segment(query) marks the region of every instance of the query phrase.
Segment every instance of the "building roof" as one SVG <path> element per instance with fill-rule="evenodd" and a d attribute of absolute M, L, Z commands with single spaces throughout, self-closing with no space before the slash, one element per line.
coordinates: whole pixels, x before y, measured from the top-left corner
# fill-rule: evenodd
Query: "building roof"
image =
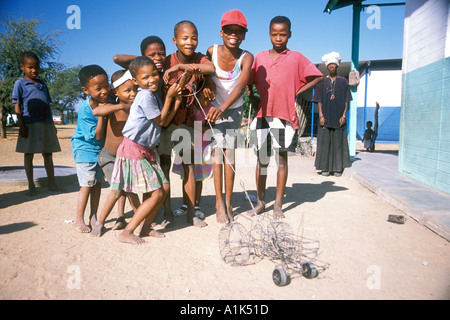
<path fill-rule="evenodd" d="M 363 74 L 366 67 L 368 63 L 371 70 L 402 70 L 402 59 L 386 59 L 384 60 L 373 60 L 359 61 L 358 68 L 360 74 Z M 349 73 L 351 69 L 351 62 L 341 62 L 338 71 L 338 75 L 347 78 Z M 315 65 L 324 75 L 328 74 L 326 67 L 324 63 L 319 63 Z"/>
<path fill-rule="evenodd" d="M 360 3 L 366 0 L 329 0 L 324 10 L 324 12 L 330 13 L 334 10 L 340 9 L 340 8 L 355 4 L 356 3 Z"/>

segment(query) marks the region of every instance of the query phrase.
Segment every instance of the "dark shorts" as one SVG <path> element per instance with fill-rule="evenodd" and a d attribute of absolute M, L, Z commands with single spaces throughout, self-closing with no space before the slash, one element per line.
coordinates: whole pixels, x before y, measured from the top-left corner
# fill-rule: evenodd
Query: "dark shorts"
<path fill-rule="evenodd" d="M 110 183 L 111 183 L 111 178 L 116 156 L 111 154 L 107 151 L 104 149 L 102 149 L 99 154 L 98 157 L 98 163 L 102 169 L 106 180 Z"/>

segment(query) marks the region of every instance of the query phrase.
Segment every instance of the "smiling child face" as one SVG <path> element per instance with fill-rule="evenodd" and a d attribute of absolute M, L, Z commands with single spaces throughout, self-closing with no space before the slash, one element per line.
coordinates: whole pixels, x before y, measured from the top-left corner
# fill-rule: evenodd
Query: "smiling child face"
<path fill-rule="evenodd" d="M 125 104 L 130 105 L 131 105 L 135 98 L 137 93 L 136 87 L 133 81 L 129 80 L 124 83 L 114 90 L 115 95 L 119 98 L 119 100 Z"/>
<path fill-rule="evenodd" d="M 156 68 L 154 64 L 147 64 L 141 67 L 140 67 L 137 73 L 135 78 L 133 78 L 133 80 L 134 84 L 139 86 L 144 89 L 149 89 L 153 92 L 157 92 L 160 78 L 160 75 L 157 68 Z"/>
<path fill-rule="evenodd" d="M 220 34 L 223 39 L 224 43 L 225 46 L 230 47 L 239 47 L 243 40 L 245 39 L 246 31 L 243 27 L 236 25 L 227 25 L 222 28 Z"/>
<path fill-rule="evenodd" d="M 194 26 L 186 24 L 179 29 L 176 35 L 173 39 L 173 43 L 177 46 L 178 51 L 184 56 L 189 57 L 194 54 L 198 44 L 198 35 L 197 30 Z"/>
<path fill-rule="evenodd" d="M 92 99 L 93 99 L 101 103 L 107 102 L 109 97 L 111 88 L 106 75 L 105 74 L 101 74 L 92 78 L 88 81 L 87 85 L 82 87 L 82 91 L 86 94 L 90 95 Z"/>

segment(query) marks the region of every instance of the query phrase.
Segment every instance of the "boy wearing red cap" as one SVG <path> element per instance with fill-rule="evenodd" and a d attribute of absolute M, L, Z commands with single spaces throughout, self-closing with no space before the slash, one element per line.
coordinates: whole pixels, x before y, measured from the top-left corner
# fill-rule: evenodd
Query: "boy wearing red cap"
<path fill-rule="evenodd" d="M 271 20 L 269 34 L 273 49 L 263 51 L 257 54 L 252 67 L 249 85 L 255 85 L 261 99 L 256 99 L 250 87 L 249 98 L 256 111 L 256 116 L 251 125 L 251 129 L 256 130 L 258 141 L 258 159 L 256 171 L 256 178 L 258 202 L 254 210 L 247 212 L 251 215 L 263 213 L 265 209 L 266 172 L 269 161 L 272 146 L 277 151 L 276 158 L 278 166 L 277 173 L 276 199 L 273 208 L 274 218 L 279 219 L 284 217 L 282 210 L 282 201 L 288 173 L 288 161 L 287 157 L 288 151 L 294 151 L 298 139 L 297 132 L 299 121 L 295 108 L 295 102 L 297 97 L 323 80 L 323 75 L 315 66 L 315 65 L 299 52 L 289 50 L 287 46 L 288 40 L 291 36 L 291 22 L 287 17 L 277 16 Z"/>
<path fill-rule="evenodd" d="M 232 196 L 235 171 L 235 163 L 236 133 L 240 126 L 244 102 L 243 93 L 250 77 L 251 68 L 254 58 L 252 54 L 239 48 L 247 33 L 247 20 L 240 10 L 232 10 L 225 13 L 222 18 L 220 35 L 223 40 L 223 45 L 214 45 L 209 48 L 207 54 L 215 66 L 215 72 L 211 77 L 215 99 L 211 102 L 216 108 L 211 108 L 207 115 L 206 119 L 214 123 L 213 136 L 214 140 L 213 161 L 214 184 L 216 193 L 216 220 L 220 223 L 228 223 L 232 221 Z M 223 181 L 225 188 L 225 201 L 224 203 L 222 192 Z"/>

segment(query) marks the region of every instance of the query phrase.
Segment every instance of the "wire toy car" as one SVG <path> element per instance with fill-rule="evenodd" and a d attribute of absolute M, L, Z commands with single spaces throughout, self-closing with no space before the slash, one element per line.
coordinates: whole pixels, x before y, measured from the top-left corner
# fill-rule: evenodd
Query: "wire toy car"
<path fill-rule="evenodd" d="M 250 227 L 248 232 L 243 224 L 236 220 L 222 227 L 219 233 L 219 246 L 222 259 L 228 264 L 235 266 L 241 266 L 253 264 L 265 258 L 266 257 L 277 264 L 272 274 L 272 279 L 277 286 L 284 286 L 289 284 L 292 276 L 298 274 L 308 279 L 316 278 L 319 274 L 327 268 L 329 264 L 319 262 L 317 258 L 317 254 L 319 247 L 319 242 L 300 236 L 296 236 L 288 223 L 272 219 L 266 214 L 258 215 L 256 217 L 249 217 L 245 214 L 241 214 L 236 217 L 244 217 L 250 221 Z"/>
<path fill-rule="evenodd" d="M 293 274 L 300 274 L 307 278 L 311 279 L 317 277 L 319 273 L 327 268 L 326 264 L 319 266 L 317 263 L 317 252 L 319 248 L 319 242 L 302 237 L 296 237 L 288 223 L 272 220 L 266 215 L 256 215 L 256 221 L 253 221 L 244 214 L 237 215 L 246 217 L 252 221 L 249 233 L 240 222 L 234 221 L 224 226 L 219 232 L 219 245 L 221 256 L 226 263 L 233 265 L 246 265 L 254 263 L 266 257 L 278 264 L 272 275 L 273 282 L 280 287 L 290 283 L 290 279 Z M 198 105 L 204 114 L 206 119 L 207 116 L 197 97 L 198 89 L 193 86 L 193 95 Z M 254 212 L 253 204 L 242 180 L 241 179 L 240 184 Z M 233 168 L 232 164 L 227 157 L 222 147 L 220 147 L 227 163 Z M 212 132 L 214 132 L 212 125 L 208 123 Z"/>

